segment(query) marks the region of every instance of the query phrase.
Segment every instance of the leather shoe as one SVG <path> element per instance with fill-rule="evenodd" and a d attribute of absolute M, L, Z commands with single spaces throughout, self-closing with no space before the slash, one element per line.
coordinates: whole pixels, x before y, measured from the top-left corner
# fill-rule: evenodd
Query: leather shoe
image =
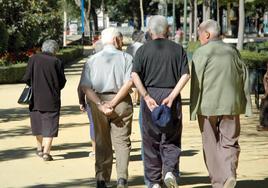
<path fill-rule="evenodd" d="M 119 178 L 117 182 L 117 188 L 127 188 L 128 187 L 127 182 L 127 180 L 123 178 Z"/>
<path fill-rule="evenodd" d="M 97 181 L 96 188 L 107 188 L 106 183 L 105 185 L 105 181 Z"/>

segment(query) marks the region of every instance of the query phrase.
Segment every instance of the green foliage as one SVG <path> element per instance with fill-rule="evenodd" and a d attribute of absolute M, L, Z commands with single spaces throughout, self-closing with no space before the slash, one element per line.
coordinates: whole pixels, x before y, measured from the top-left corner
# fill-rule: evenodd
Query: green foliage
<path fill-rule="evenodd" d="M 18 64 L 8 64 L 6 60 L 0 59 L 0 84 L 9 83 L 16 83 L 20 82 L 25 72 L 27 65 L 27 63 L 23 62 L 15 62 Z M 82 56 L 83 54 L 83 47 L 79 46 L 74 46 L 72 47 L 67 47 L 62 49 L 58 52 L 56 56 L 65 64 L 67 64 Z"/>
<path fill-rule="evenodd" d="M 242 58 L 249 68 L 257 68 L 264 67 L 268 61 L 268 52 L 264 53 L 253 52 L 253 51 L 242 50 L 241 52 L 240 50 L 241 56 Z"/>
<path fill-rule="evenodd" d="M 21 80 L 25 72 L 27 65 L 26 63 L 20 63 L 22 64 L 17 64 L 9 66 L 0 67 L 0 84 L 14 83 L 21 82 Z"/>
<path fill-rule="evenodd" d="M 0 2 L 0 19 L 6 24 L 10 38 L 9 39 L 9 50 L 14 52 L 34 47 L 40 45 L 45 40 L 49 38 L 54 39 L 60 42 L 61 37 L 62 33 L 62 18 L 60 11 L 61 5 L 59 1 L 47 0 L 42 0 L 38 1 L 32 0 L 31 1 L 27 0 L 6 0 Z"/>
<path fill-rule="evenodd" d="M 188 43 L 187 52 L 189 53 L 193 53 L 197 48 L 201 46 L 200 42 L 198 41 L 194 42 L 190 42 Z"/>
<path fill-rule="evenodd" d="M 67 47 L 63 48 L 58 52 L 56 56 L 65 64 L 67 64 L 72 61 L 73 61 L 78 58 L 82 56 L 83 56 L 83 47 L 81 46 L 77 46 L 73 47 Z"/>
<path fill-rule="evenodd" d="M 8 36 L 9 38 L 8 33 L 6 27 L 6 26 L 1 20 L 0 23 L 0 53 L 2 53 L 6 51 L 8 46 Z"/>

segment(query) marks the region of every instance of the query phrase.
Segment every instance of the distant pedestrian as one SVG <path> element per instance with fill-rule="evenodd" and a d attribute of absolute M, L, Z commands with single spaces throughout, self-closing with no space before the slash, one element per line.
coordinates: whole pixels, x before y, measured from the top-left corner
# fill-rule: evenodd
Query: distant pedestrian
<path fill-rule="evenodd" d="M 132 35 L 132 39 L 133 43 L 128 46 L 126 50 L 127 54 L 128 52 L 134 59 L 137 50 L 142 46 L 145 41 L 144 31 L 134 31 Z M 133 89 L 132 87 L 133 93 L 131 94 L 132 98 L 133 104 L 135 106 L 140 104 L 140 96 L 138 90 L 134 87 Z"/>
<path fill-rule="evenodd" d="M 81 87 L 85 93 L 91 107 L 95 130 L 96 149 L 95 160 L 96 158 L 95 165 L 97 188 L 106 188 L 106 183 L 110 182 L 113 160 L 113 151 L 112 146 L 114 147 L 116 160 L 117 182 L 117 188 L 126 188 L 128 185 L 128 168 L 131 145 L 130 137 L 133 112 L 133 108 L 129 91 L 132 86 L 132 82 L 130 74 L 132 69 L 132 56 L 115 48 L 121 45 L 119 31 L 115 28 L 108 28 L 103 30 L 101 39 L 104 46 L 103 50 L 90 57 L 86 63 L 82 73 L 79 87 Z"/>
<path fill-rule="evenodd" d="M 157 15 L 150 18 L 149 25 L 149 33 L 152 39 L 139 48 L 135 55 L 132 73 L 132 78 L 142 97 L 141 101 L 142 121 L 142 139 L 144 150 L 144 158 L 145 178 L 148 182 L 148 188 L 160 188 L 162 183 L 162 176 L 167 188 L 177 187 L 176 177 L 178 176 L 178 170 L 179 158 L 181 154 L 181 137 L 182 125 L 181 102 L 180 92 L 190 78 L 186 53 L 181 46 L 167 39 L 167 35 L 168 23 L 165 17 Z"/>
<path fill-rule="evenodd" d="M 29 105 L 32 134 L 36 136 L 37 144 L 37 149 L 36 154 L 41 157 L 46 161 L 54 160 L 50 154 L 53 138 L 58 136 L 59 121 L 61 102 L 61 90 L 65 85 L 66 81 L 64 73 L 64 68 L 62 63 L 55 55 L 59 47 L 55 40 L 48 40 L 43 43 L 42 48 L 42 53 L 36 54 L 32 56 L 29 60 L 25 75 L 24 75 L 23 79 L 27 84 L 32 86 L 33 98 L 31 104 Z"/>
<path fill-rule="evenodd" d="M 244 62 L 243 62 L 239 53 L 235 48 L 224 43 L 219 39 L 220 31 L 220 27 L 216 21 L 212 20 L 206 20 L 200 24 L 198 31 L 200 41 L 202 46 L 193 54 L 190 104 L 191 120 L 195 120 L 197 115 L 199 125 L 202 137 L 205 163 L 207 167 L 213 188 L 231 188 L 235 187 L 236 181 L 236 172 L 240 150 L 238 139 L 240 134 L 240 114 L 251 115 L 251 105 L 249 85 L 248 72 Z"/>
<path fill-rule="evenodd" d="M 78 87 L 77 89 L 79 101 L 79 107 L 81 112 L 87 112 L 87 115 L 89 120 L 90 126 L 89 125 L 90 133 L 90 137 L 92 145 L 92 152 L 89 153 L 89 157 L 95 157 L 95 149 L 96 145 L 95 140 L 94 122 L 92 117 L 91 108 L 89 104 L 86 101 L 85 93 L 83 91 L 81 87 Z"/>

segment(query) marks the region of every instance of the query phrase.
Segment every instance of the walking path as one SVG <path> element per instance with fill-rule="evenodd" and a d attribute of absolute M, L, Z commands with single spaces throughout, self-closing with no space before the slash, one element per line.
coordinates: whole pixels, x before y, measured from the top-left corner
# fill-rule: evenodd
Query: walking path
<path fill-rule="evenodd" d="M 86 113 L 80 113 L 78 103 L 76 90 L 85 58 L 66 69 L 67 83 L 62 92 L 62 108 L 61 113 L 59 137 L 53 141 L 52 154 L 55 160 L 51 162 L 45 162 L 35 155 L 35 141 L 29 126 L 28 107 L 17 104 L 17 99 L 25 84 L 0 85 L 0 188 L 7 188 L 74 188 L 95 187 L 94 173 L 94 158 L 89 158 L 88 154 L 91 149 L 91 145 L 89 137 L 89 127 Z M 241 123 L 241 140 L 240 138 L 241 151 L 238 172 L 238 179 L 237 188 L 268 188 L 268 132 L 257 132 L 255 127 L 258 123 L 258 112 L 254 108 L 254 116 L 249 118 L 242 116 Z M 180 183 L 180 187 L 185 188 L 206 188 L 211 187 L 209 181 L 207 172 L 203 160 L 201 140 L 197 122 L 189 122 L 189 86 L 188 84 L 182 94 L 183 102 L 184 128 L 182 138 L 183 151 L 180 163 L 181 174 Z M 143 188 L 143 167 L 141 159 L 140 150 L 141 141 L 138 120 L 138 108 L 135 108 L 133 123 L 132 140 L 132 149 L 129 167 L 129 187 L 134 188 Z M 113 184 L 116 181 L 115 168 L 114 164 L 112 178 Z"/>

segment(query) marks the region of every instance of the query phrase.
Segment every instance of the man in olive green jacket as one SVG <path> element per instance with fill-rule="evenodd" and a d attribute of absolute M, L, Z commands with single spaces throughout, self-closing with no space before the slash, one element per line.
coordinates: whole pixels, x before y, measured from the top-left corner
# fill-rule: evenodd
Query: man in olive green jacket
<path fill-rule="evenodd" d="M 191 102 L 190 106 L 191 120 L 195 120 L 197 116 L 202 137 L 205 163 L 207 167 L 213 188 L 231 188 L 235 187 L 236 181 L 236 171 L 240 149 L 238 142 L 240 131 L 240 123 L 239 114 L 251 115 L 251 104 L 249 87 L 248 72 L 246 67 L 240 56 L 239 52 L 234 48 L 222 42 L 219 38 L 220 28 L 217 22 L 213 20 L 207 20 L 200 24 L 199 29 L 199 39 L 202 46 L 193 54 L 191 89 Z"/>

